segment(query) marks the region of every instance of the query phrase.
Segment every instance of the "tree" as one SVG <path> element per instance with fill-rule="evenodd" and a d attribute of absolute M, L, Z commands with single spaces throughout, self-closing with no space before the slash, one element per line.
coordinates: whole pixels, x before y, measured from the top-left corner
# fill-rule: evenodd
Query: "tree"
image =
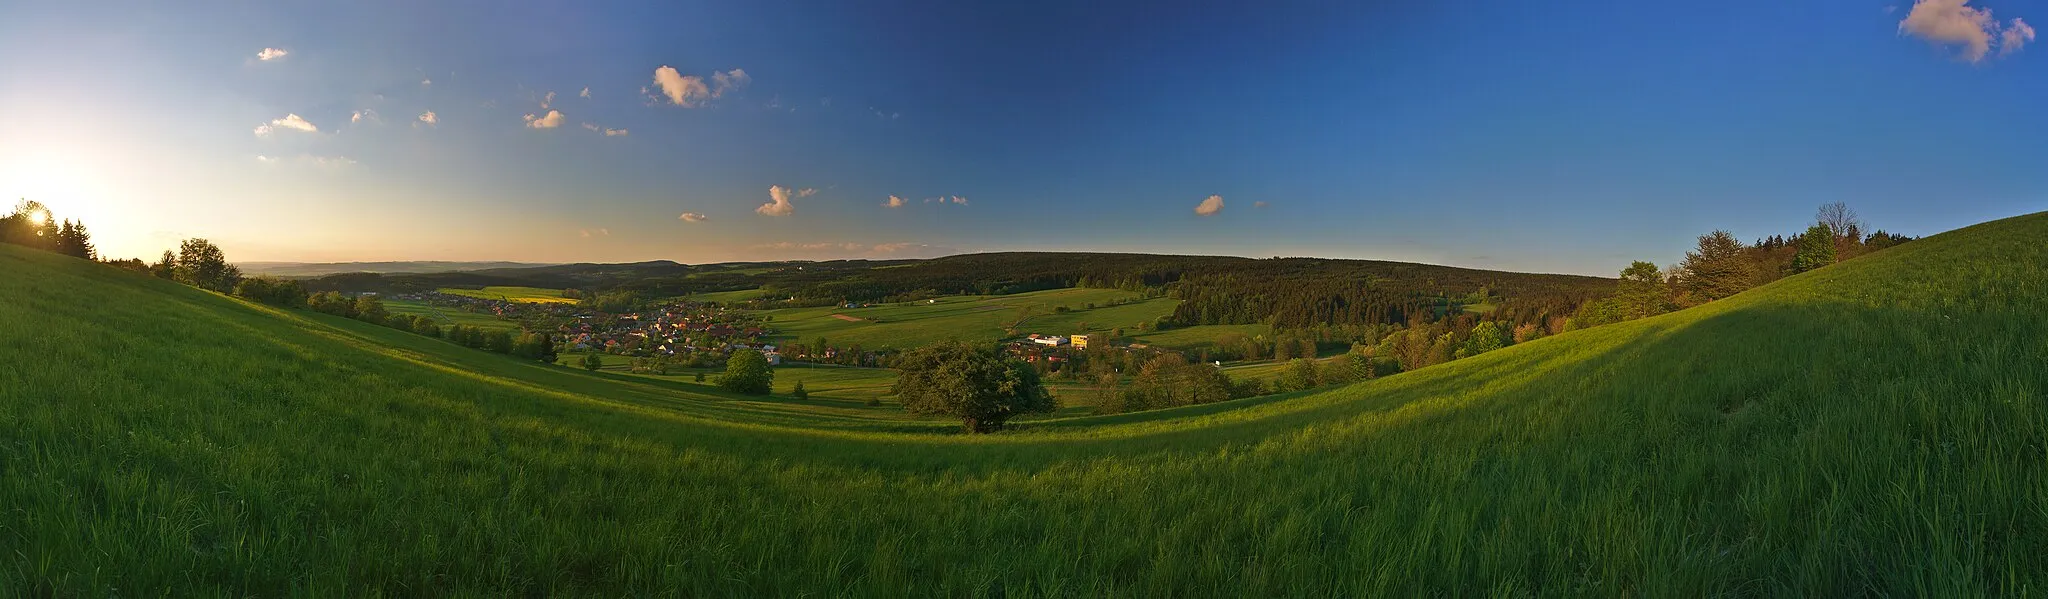
<path fill-rule="evenodd" d="M 1513 343 L 1512 332 L 1504 323 L 1496 321 L 1484 321 L 1473 327 L 1462 349 L 1465 355 L 1469 357 L 1504 348 Z"/>
<path fill-rule="evenodd" d="M 905 353 L 896 362 L 901 374 L 894 388 L 906 410 L 914 414 L 946 415 L 959 418 L 966 433 L 984 433 L 999 430 L 1014 416 L 1031 413 L 1051 413 L 1060 405 L 1041 384 L 1035 370 L 1020 360 L 1004 358 L 992 348 L 977 348 L 956 341 L 925 347 Z"/>
<path fill-rule="evenodd" d="M 694 377 L 694 381 L 698 383 L 705 383 L 707 378 L 705 373 L 701 371 L 695 373 Z"/>
<path fill-rule="evenodd" d="M 352 313 L 359 319 L 368 322 L 382 324 L 387 322 L 389 314 L 378 296 L 365 294 L 358 297 L 354 300 Z"/>
<path fill-rule="evenodd" d="M 726 373 L 718 379 L 719 386 L 738 393 L 750 395 L 766 395 L 772 391 L 773 371 L 766 359 L 760 352 L 750 349 L 741 349 L 733 352 L 728 359 Z"/>
<path fill-rule="evenodd" d="M 176 275 L 177 259 L 172 251 L 166 250 L 163 254 L 158 262 L 150 266 L 149 270 L 150 274 L 159 278 L 170 280 L 176 280 Z"/>
<path fill-rule="evenodd" d="M 234 295 L 257 302 L 291 308 L 306 307 L 308 300 L 308 295 L 298 281 L 285 280 L 269 277 L 253 277 L 241 280 L 234 289 Z"/>
<path fill-rule="evenodd" d="M 1236 396 L 1235 387 L 1227 376 L 1210 364 L 1189 362 L 1177 354 L 1164 354 L 1148 360 L 1140 367 L 1130 386 L 1106 401 L 1098 403 L 1098 411 L 1104 413 L 1126 412 L 1189 405 L 1203 404 L 1226 400 Z M 1115 381 L 1111 377 L 1104 384 L 1113 385 Z"/>
<path fill-rule="evenodd" d="M 239 269 L 227 263 L 220 248 L 202 238 L 192 238 L 181 243 L 175 266 L 175 279 L 186 284 L 222 293 L 230 293 L 241 278 Z"/>
<path fill-rule="evenodd" d="M 1290 362 L 1278 386 L 1279 390 L 1286 391 L 1301 391 L 1315 388 L 1319 384 L 1320 374 L 1314 361 L 1309 358 L 1296 358 Z"/>
<path fill-rule="evenodd" d="M 1836 263 L 1836 254 L 1833 233 L 1828 224 L 1816 223 L 1799 239 L 1798 250 L 1793 262 L 1793 273 L 1805 272 Z"/>
<path fill-rule="evenodd" d="M 52 250 L 60 254 L 88 260 L 97 260 L 96 250 L 90 242 L 90 236 L 82 222 L 75 222 L 66 218 L 60 228 L 54 240 Z"/>
<path fill-rule="evenodd" d="M 1688 253 L 1679 268 L 1680 287 L 1692 303 L 1701 303 L 1726 298 L 1747 289 L 1754 284 L 1756 273 L 1753 265 L 1744 254 L 1744 246 L 1726 231 L 1717 230 L 1698 238 L 1697 250 Z"/>
<path fill-rule="evenodd" d="M 795 384 L 791 392 L 791 397 L 797 400 L 807 400 L 809 396 L 803 382 L 798 380 Z"/>
<path fill-rule="evenodd" d="M 50 249 L 55 235 L 59 230 L 50 211 L 39 202 L 22 199 L 9 216 L 0 219 L 0 242 L 4 242 L 39 249 Z"/>
<path fill-rule="evenodd" d="M 586 370 L 593 371 L 599 370 L 603 365 L 603 360 L 601 356 L 596 353 L 585 354 L 580 363 Z"/>
<path fill-rule="evenodd" d="M 1836 202 L 1823 205 L 1817 210 L 1817 224 L 1825 226 L 1833 237 L 1858 237 L 1860 242 L 1860 231 L 1863 226 L 1857 214 L 1844 203 L 1840 202 Z"/>

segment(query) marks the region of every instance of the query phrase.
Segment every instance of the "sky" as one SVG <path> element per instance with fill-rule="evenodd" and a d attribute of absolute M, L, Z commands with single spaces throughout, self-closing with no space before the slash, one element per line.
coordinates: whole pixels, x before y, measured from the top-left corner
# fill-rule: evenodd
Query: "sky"
<path fill-rule="evenodd" d="M 0 197 L 34 199 L 87 224 L 104 256 L 152 258 L 187 236 L 212 239 L 235 261 L 491 260 L 581 262 L 908 258 L 986 251 L 1056 250 L 1387 259 L 1505 270 L 1611 275 L 1634 259 L 1673 264 L 1701 233 L 1723 228 L 1744 239 L 1801 231 L 1821 203 L 1846 202 L 1874 227 L 1919 236 L 2048 207 L 2048 61 L 2027 18 L 2048 24 L 2044 0 L 1717 2 L 796 2 L 132 2 L 0 0 Z"/>

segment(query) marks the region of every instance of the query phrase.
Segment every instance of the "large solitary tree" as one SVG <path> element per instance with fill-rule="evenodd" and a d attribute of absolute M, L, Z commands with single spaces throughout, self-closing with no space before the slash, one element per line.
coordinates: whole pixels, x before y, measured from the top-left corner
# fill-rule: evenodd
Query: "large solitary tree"
<path fill-rule="evenodd" d="M 727 362 L 727 371 L 717 380 L 720 386 L 735 392 L 751 395 L 766 395 L 772 390 L 773 372 L 764 355 L 752 349 L 740 349 L 732 353 Z"/>
<path fill-rule="evenodd" d="M 175 266 L 175 279 L 183 283 L 223 293 L 230 293 L 241 278 L 239 268 L 227 263 L 221 249 L 203 238 L 192 238 L 181 243 Z"/>
<path fill-rule="evenodd" d="M 1048 413 L 1057 409 L 1058 403 L 1043 387 L 1035 370 L 1022 361 L 1002 357 L 991 348 L 977 348 L 958 342 L 948 342 L 908 352 L 898 359 L 897 366 L 901 373 L 894 390 L 907 411 L 916 414 L 953 416 L 960 419 L 964 430 L 971 433 L 999 431 L 1012 417 L 1029 413 Z"/>

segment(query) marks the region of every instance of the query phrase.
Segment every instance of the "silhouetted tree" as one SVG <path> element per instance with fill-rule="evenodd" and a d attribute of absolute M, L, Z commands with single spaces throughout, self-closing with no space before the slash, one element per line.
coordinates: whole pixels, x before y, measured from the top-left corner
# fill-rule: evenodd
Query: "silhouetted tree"
<path fill-rule="evenodd" d="M 231 293 L 241 277 L 239 268 L 227 263 L 220 248 L 204 239 L 192 238 L 181 243 L 175 266 L 175 279 L 186 284 L 222 293 Z"/>

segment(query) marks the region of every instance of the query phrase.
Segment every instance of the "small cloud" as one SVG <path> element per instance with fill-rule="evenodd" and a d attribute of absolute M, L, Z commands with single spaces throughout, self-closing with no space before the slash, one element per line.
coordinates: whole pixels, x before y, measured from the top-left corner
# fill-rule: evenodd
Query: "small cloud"
<path fill-rule="evenodd" d="M 1265 201 L 1255 201 L 1253 205 L 1254 209 L 1262 209 L 1267 207 L 1268 203 Z"/>
<path fill-rule="evenodd" d="M 818 190 L 814 188 L 803 188 L 797 192 L 797 197 L 801 198 L 804 197 L 809 197 L 816 194 Z"/>
<path fill-rule="evenodd" d="M 756 209 L 757 213 L 769 216 L 788 216 L 794 212 L 794 206 L 790 202 L 791 190 L 777 185 L 770 188 L 771 201 L 762 205 Z"/>
<path fill-rule="evenodd" d="M 350 119 L 351 124 L 357 124 L 365 122 L 376 123 L 382 123 L 381 117 L 372 109 L 357 110 L 353 112 Z"/>
<path fill-rule="evenodd" d="M 1969 0 L 1917 0 L 1908 14 L 1898 25 L 1898 31 L 1941 46 L 1962 45 L 1962 58 L 1973 63 L 1981 61 L 1996 44 L 2001 56 L 2015 52 L 2034 39 L 2035 31 L 2020 19 L 2014 19 L 2002 27 L 1989 10 L 1967 6 Z"/>
<path fill-rule="evenodd" d="M 1195 214 L 1202 216 L 1212 216 L 1219 213 L 1224 207 L 1224 199 L 1219 195 L 1211 195 L 1199 204 L 1194 210 Z"/>
<path fill-rule="evenodd" d="M 603 237 L 610 235 L 608 229 L 602 228 L 596 229 L 583 229 L 579 230 L 579 235 L 584 238 Z"/>
<path fill-rule="evenodd" d="M 966 205 L 969 203 L 968 199 L 961 196 L 951 196 L 951 202 L 958 205 Z"/>
<path fill-rule="evenodd" d="M 257 54 L 257 58 L 261 61 L 269 61 L 281 59 L 289 55 L 288 51 L 278 48 L 265 48 Z"/>
<path fill-rule="evenodd" d="M 318 133 L 316 126 L 295 114 L 288 114 L 286 117 L 275 119 L 268 123 L 256 127 L 253 132 L 259 136 L 267 136 L 279 128 L 295 130 L 311 133 Z"/>
<path fill-rule="evenodd" d="M 605 136 L 625 136 L 630 134 L 626 129 L 613 129 L 601 127 L 593 123 L 582 123 L 582 128 L 590 131 L 599 133 Z"/>
<path fill-rule="evenodd" d="M 906 203 L 904 199 L 895 195 L 891 195 L 882 205 L 889 208 L 897 208 L 902 207 Z"/>
<path fill-rule="evenodd" d="M 533 114 L 524 115 L 527 127 L 538 129 L 549 129 L 559 127 L 565 119 L 564 115 L 560 112 L 555 110 L 549 110 L 546 114 L 538 117 Z"/>
<path fill-rule="evenodd" d="M 326 167 L 342 167 L 356 164 L 358 162 L 344 156 L 327 157 L 315 156 L 310 156 L 305 159 L 316 165 Z"/>
<path fill-rule="evenodd" d="M 1882 8 L 1883 12 L 1887 15 L 1894 14 L 1898 7 L 1894 5 L 1889 5 Z"/>
<path fill-rule="evenodd" d="M 580 91 L 579 96 L 582 98 L 586 98 L 586 99 L 591 97 L 590 90 L 587 86 Z"/>
<path fill-rule="evenodd" d="M 690 212 L 686 212 L 679 215 L 680 220 L 692 223 L 702 222 L 708 220 L 708 216 L 698 213 Z"/>
<path fill-rule="evenodd" d="M 260 163 L 267 164 L 275 164 L 278 160 L 278 158 L 273 156 L 257 155 L 254 159 Z"/>
<path fill-rule="evenodd" d="M 680 75 L 680 71 L 665 65 L 656 69 L 653 76 L 654 84 L 669 101 L 673 105 L 685 107 L 700 106 L 703 101 L 711 96 L 711 91 L 701 77 Z"/>
<path fill-rule="evenodd" d="M 541 109 L 546 109 L 550 108 L 556 96 L 556 92 L 549 91 L 541 101 L 540 106 Z"/>
<path fill-rule="evenodd" d="M 2036 40 L 2036 30 L 2022 20 L 2015 17 L 2002 32 L 1999 45 L 2001 56 L 2008 55 L 2019 50 L 2026 44 Z"/>
<path fill-rule="evenodd" d="M 751 82 L 751 78 L 743 69 L 733 69 L 726 72 L 712 74 L 715 87 L 712 91 L 712 97 L 719 97 L 730 91 L 745 87 Z"/>
<path fill-rule="evenodd" d="M 436 113 L 432 111 L 425 111 L 418 118 L 419 122 L 429 125 L 438 125 L 438 118 Z"/>
<path fill-rule="evenodd" d="M 427 78 L 423 78 L 421 82 L 421 86 L 430 86 L 432 83 L 431 79 Z"/>

